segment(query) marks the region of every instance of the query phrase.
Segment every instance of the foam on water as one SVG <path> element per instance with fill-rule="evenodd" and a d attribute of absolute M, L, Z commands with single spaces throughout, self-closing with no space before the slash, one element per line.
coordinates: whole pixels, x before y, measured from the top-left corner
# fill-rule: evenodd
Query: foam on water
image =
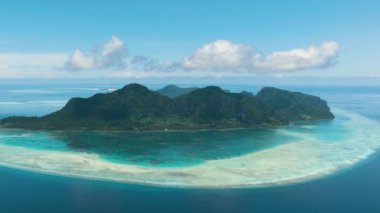
<path fill-rule="evenodd" d="M 115 163 L 105 160 L 99 155 L 80 152 L 74 152 L 59 150 L 54 151 L 41 149 L 35 149 L 25 146 L 13 146 L 6 142 L 10 137 L 0 137 L 0 165 L 16 168 L 54 174 L 124 182 L 181 187 L 245 187 L 272 186 L 298 182 L 325 176 L 351 166 L 365 159 L 376 151 L 380 144 L 380 123 L 357 114 L 341 110 L 333 110 L 337 117 L 345 117 L 342 125 L 351 132 L 343 140 L 335 141 L 326 141 L 310 132 L 284 129 L 278 131 L 283 131 L 302 139 L 245 155 L 227 159 L 211 160 L 193 166 L 169 168 L 158 168 Z M 306 129 L 313 129 L 307 125 Z M 24 137 L 26 141 L 29 137 Z"/>

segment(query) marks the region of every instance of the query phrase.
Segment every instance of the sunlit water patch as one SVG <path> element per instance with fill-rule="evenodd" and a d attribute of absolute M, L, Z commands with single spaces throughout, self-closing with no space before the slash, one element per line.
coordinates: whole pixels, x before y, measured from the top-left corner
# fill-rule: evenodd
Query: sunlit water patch
<path fill-rule="evenodd" d="M 334 121 L 307 122 L 297 123 L 285 128 L 266 130 L 203 131 L 191 132 L 110 133 L 100 132 L 39 132 L 15 130 L 2 130 L 0 134 L 0 165 L 43 172 L 57 174 L 125 182 L 183 187 L 246 187 L 276 185 L 308 180 L 330 174 L 355 164 L 366 158 L 376 150 L 380 143 L 380 123 L 356 114 L 341 110 L 334 110 L 337 117 Z"/>

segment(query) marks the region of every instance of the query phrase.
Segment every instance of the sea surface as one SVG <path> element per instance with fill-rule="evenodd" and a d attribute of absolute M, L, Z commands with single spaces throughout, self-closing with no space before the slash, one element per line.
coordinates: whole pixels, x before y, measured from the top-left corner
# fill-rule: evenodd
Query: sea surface
<path fill-rule="evenodd" d="M 329 175 L 308 181 L 269 187 L 228 189 L 179 188 L 115 182 L 51 175 L 3 167 L 0 167 L 0 212 L 380 212 L 378 201 L 380 194 L 380 153 L 375 153 L 351 167 Z M 277 132 L 273 134 L 272 130 L 260 130 L 254 131 L 241 130 L 229 132 L 212 131 L 179 133 L 175 132 L 162 134 L 158 132 L 144 133 L 127 133 L 83 132 L 57 133 L 49 137 L 43 132 L 33 132 L 28 136 L 25 132 L 9 131 L 8 135 L 22 135 L 33 139 L 28 141 L 27 147 L 36 150 L 83 152 L 100 155 L 104 160 L 121 164 L 125 163 L 147 167 L 172 168 L 199 165 L 206 161 L 237 157 L 289 143 L 295 140 L 294 136 Z M 0 117 L 15 115 L 42 115 L 60 109 L 72 97 L 88 97 L 99 92 L 109 92 L 121 87 L 122 84 L 111 83 L 59 84 L 36 83 L 14 84 L 10 82 L 0 84 Z M 332 108 L 341 109 L 359 114 L 376 121 L 380 122 L 380 87 L 350 86 L 278 86 L 282 88 L 317 95 L 327 100 Z M 289 127 L 295 131 L 314 135 L 322 140 L 344 141 L 351 133 L 339 124 L 345 122 L 344 118 L 339 117 L 335 122 L 305 124 Z M 256 93 L 262 86 L 242 85 L 223 85 L 223 88 L 236 92 L 245 90 Z M 25 147 L 22 140 L 8 140 L 6 145 Z M 147 85 L 152 89 L 157 89 L 164 85 Z M 183 85 L 187 86 L 203 86 L 201 85 Z"/>

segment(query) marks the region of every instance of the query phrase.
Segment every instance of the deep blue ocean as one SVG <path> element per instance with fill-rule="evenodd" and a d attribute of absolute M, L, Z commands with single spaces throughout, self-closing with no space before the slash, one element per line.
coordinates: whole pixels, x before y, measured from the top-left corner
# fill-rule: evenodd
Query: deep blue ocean
<path fill-rule="evenodd" d="M 380 212 L 380 152 L 351 168 L 333 175 L 308 182 L 276 187 L 236 189 L 184 189 L 136 185 L 49 175 L 0 167 L 0 212 L 139 212 L 269 212 Z M 5 117 L 11 115 L 42 115 L 61 108 L 69 98 L 76 96 L 87 97 L 95 93 L 111 91 L 123 85 L 109 83 L 99 84 L 39 84 L 35 83 L 25 84 L 15 84 L 11 82 L 0 85 L 0 117 Z M 344 109 L 358 113 L 375 120 L 380 121 L 380 87 L 368 86 L 280 86 L 281 88 L 318 95 L 329 102 L 330 106 Z M 244 90 L 256 92 L 262 87 L 247 85 L 222 85 L 230 91 L 240 91 Z M 147 85 L 153 89 L 157 89 L 164 85 Z M 199 85 L 183 85 L 187 86 L 201 86 Z"/>

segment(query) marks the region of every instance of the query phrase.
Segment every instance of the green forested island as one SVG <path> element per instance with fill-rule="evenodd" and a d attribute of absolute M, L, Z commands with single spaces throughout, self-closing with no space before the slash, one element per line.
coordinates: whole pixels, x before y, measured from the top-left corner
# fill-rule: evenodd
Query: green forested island
<path fill-rule="evenodd" d="M 265 87 L 256 95 L 248 92 L 234 93 L 226 91 L 216 86 L 209 86 L 202 88 L 180 88 L 174 85 L 169 86 L 157 91 L 153 91 L 142 85 L 136 83 L 127 85 L 120 89 L 109 93 L 100 93 L 88 98 L 71 98 L 61 110 L 41 117 L 30 117 L 18 116 L 10 117 L 0 120 L 0 126 L 7 128 L 42 129 L 47 130 L 92 130 L 125 131 L 166 130 L 189 130 L 262 127 L 271 127 L 288 124 L 295 121 L 307 120 L 328 119 L 334 118 L 326 102 L 318 97 L 297 92 L 292 92 L 270 87 Z"/>

